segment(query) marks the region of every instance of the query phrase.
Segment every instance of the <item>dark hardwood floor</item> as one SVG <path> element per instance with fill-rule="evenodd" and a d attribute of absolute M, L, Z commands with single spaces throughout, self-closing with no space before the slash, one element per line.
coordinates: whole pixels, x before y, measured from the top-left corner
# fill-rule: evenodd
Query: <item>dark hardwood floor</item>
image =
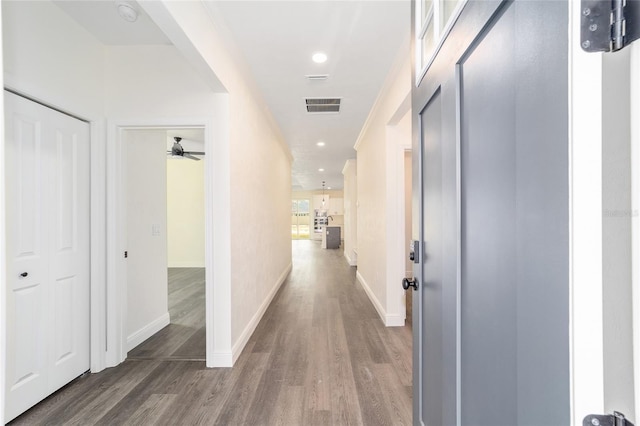
<path fill-rule="evenodd" d="M 411 327 L 385 328 L 355 276 L 355 268 L 348 266 L 340 250 L 322 250 L 316 241 L 293 241 L 294 268 L 291 274 L 274 299 L 234 367 L 207 369 L 203 362 L 180 359 L 175 354 L 190 338 L 172 348 L 171 356 L 156 359 L 132 357 L 119 366 L 78 379 L 15 420 L 12 424 L 141 425 L 211 425 L 411 425 Z"/>

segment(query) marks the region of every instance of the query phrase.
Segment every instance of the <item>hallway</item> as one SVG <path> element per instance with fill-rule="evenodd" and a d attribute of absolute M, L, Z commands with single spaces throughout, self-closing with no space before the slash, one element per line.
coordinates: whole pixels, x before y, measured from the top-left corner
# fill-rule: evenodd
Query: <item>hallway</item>
<path fill-rule="evenodd" d="M 81 378 L 50 397 L 11 423 L 16 425 L 51 424 L 137 424 L 306 425 L 319 424 L 330 425 L 363 424 L 368 425 L 411 424 L 411 327 L 385 328 L 355 276 L 355 268 L 348 266 L 340 250 L 323 250 L 316 241 L 293 241 L 293 271 L 274 299 L 234 368 L 206 369 L 202 361 L 137 359 L 127 361 L 115 368 Z"/>

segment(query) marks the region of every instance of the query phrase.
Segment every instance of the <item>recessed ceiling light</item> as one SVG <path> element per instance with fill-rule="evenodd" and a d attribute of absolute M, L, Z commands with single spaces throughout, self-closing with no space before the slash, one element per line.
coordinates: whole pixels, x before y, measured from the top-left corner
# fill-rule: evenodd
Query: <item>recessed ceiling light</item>
<path fill-rule="evenodd" d="M 321 52 L 316 52 L 318 53 L 313 54 L 312 59 L 315 63 L 322 63 L 326 62 L 328 58 L 326 54 Z"/>
<path fill-rule="evenodd" d="M 318 171 L 320 172 L 324 172 L 324 168 L 319 168 Z"/>
<path fill-rule="evenodd" d="M 321 142 L 317 142 L 317 146 L 321 147 L 325 146 L 325 142 L 319 141 Z"/>
<path fill-rule="evenodd" d="M 328 191 L 329 190 L 333 189 L 331 187 L 327 187 Z"/>

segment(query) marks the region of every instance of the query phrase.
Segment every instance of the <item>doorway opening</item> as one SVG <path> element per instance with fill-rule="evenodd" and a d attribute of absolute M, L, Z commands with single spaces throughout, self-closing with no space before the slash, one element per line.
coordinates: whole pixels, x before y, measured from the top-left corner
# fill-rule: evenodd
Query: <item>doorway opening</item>
<path fill-rule="evenodd" d="M 127 247 L 128 251 L 127 276 L 127 356 L 131 359 L 151 359 L 206 360 L 205 309 L 205 270 L 204 237 L 205 216 L 204 201 L 204 128 L 173 128 L 162 129 L 128 130 L 124 132 L 127 155 L 126 167 L 127 183 Z"/>
<path fill-rule="evenodd" d="M 183 123 L 176 124 L 124 125 L 116 127 L 118 141 L 114 161 L 119 178 L 116 187 L 117 222 L 115 226 L 114 245 L 123 255 L 115 266 L 118 285 L 112 290 L 120 294 L 115 303 L 115 311 L 120 313 L 111 324 L 123 331 L 119 338 L 121 343 L 120 362 L 127 358 L 205 361 L 211 352 L 213 326 L 209 314 L 213 306 L 205 301 L 213 292 L 211 255 L 212 239 L 211 161 L 204 154 L 212 151 L 208 124 Z M 173 146 L 179 141 L 179 153 Z"/>

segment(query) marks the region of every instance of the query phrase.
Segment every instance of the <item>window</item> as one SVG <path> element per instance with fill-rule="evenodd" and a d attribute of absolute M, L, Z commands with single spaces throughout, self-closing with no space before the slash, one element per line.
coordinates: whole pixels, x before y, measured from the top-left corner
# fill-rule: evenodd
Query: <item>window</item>
<path fill-rule="evenodd" d="M 416 38 L 417 36 L 416 48 L 417 84 L 422 79 L 436 54 L 447 35 L 465 3 L 467 0 L 421 0 L 416 2 L 416 6 L 419 10 L 416 11 Z"/>
<path fill-rule="evenodd" d="M 294 199 L 292 202 L 292 239 L 309 239 L 310 235 L 310 199 Z"/>

